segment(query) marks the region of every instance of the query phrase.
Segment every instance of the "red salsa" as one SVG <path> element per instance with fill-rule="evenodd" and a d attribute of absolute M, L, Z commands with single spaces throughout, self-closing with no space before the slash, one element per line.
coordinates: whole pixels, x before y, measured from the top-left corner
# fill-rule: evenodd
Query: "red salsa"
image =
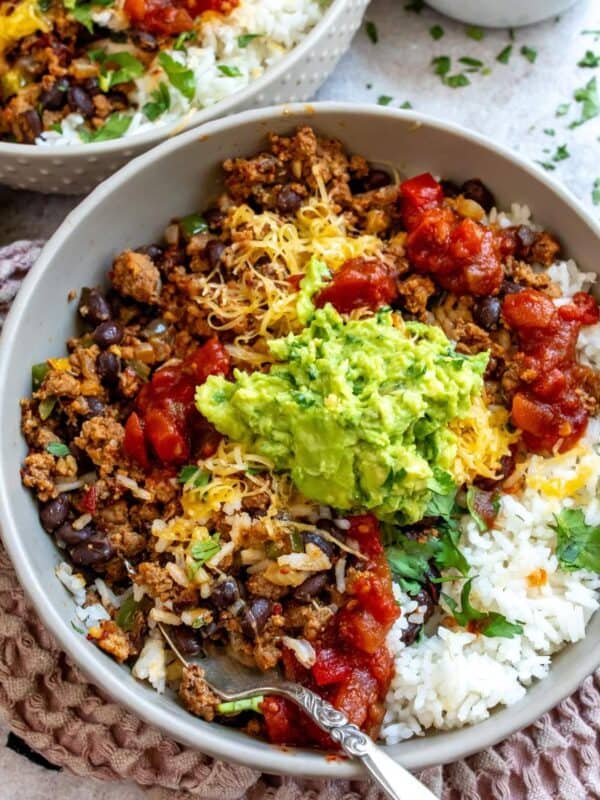
<path fill-rule="evenodd" d="M 204 383 L 209 375 L 227 375 L 230 370 L 230 361 L 226 350 L 217 338 L 213 337 L 198 348 L 182 362 L 176 365 L 164 367 L 155 372 L 150 382 L 143 387 L 136 400 L 135 411 L 129 416 L 125 428 L 124 448 L 127 455 L 147 470 L 150 465 L 151 454 L 164 464 L 182 464 L 189 459 L 193 444 L 199 446 L 201 455 L 206 458 L 214 451 L 216 433 L 195 409 L 194 398 L 196 386 Z"/>
<path fill-rule="evenodd" d="M 557 307 L 549 297 L 533 289 L 527 289 L 518 293 L 507 295 L 503 301 L 502 312 L 506 323 L 517 332 L 520 350 L 517 359 L 522 384 L 512 400 L 512 422 L 523 431 L 523 440 L 528 449 L 538 452 L 551 452 L 558 444 L 558 451 L 564 452 L 574 445 L 586 429 L 588 414 L 578 387 L 576 349 L 577 339 L 582 326 L 596 323 L 600 317 L 596 301 L 588 293 L 576 293 L 568 304 Z"/>
<path fill-rule="evenodd" d="M 472 220 L 464 218 L 451 208 L 443 206 L 444 194 L 441 186 L 430 174 L 424 173 L 401 183 L 401 213 L 403 222 L 408 232 L 406 250 L 409 261 L 417 271 L 433 275 L 440 286 L 456 294 L 487 295 L 494 294 L 499 290 L 503 276 L 501 257 L 503 252 L 503 239 L 495 231 Z"/>
<path fill-rule="evenodd" d="M 175 35 L 193 30 L 193 21 L 204 12 L 211 11 L 227 14 L 238 5 L 238 0 L 125 0 L 124 10 L 130 21 L 140 29 L 158 35 Z"/>
<path fill-rule="evenodd" d="M 329 623 L 316 645 L 316 663 L 309 669 L 301 666 L 289 650 L 284 650 L 284 663 L 287 677 L 313 689 L 346 714 L 351 721 L 372 735 L 377 735 L 384 715 L 384 702 L 394 673 L 393 658 L 384 641 L 400 610 L 393 595 L 390 571 L 381 541 L 378 522 L 371 514 L 350 517 L 349 537 L 359 542 L 361 552 L 368 560 L 361 562 L 363 569 L 350 576 L 347 585 L 348 600 Z M 268 736 L 273 743 L 299 746 L 313 744 L 326 748 L 334 746 L 328 736 L 298 710 L 296 706 L 280 698 L 268 697 L 262 705 Z"/>
<path fill-rule="evenodd" d="M 332 304 L 339 313 L 348 313 L 357 308 L 366 307 L 373 311 L 390 304 L 399 296 L 395 280 L 389 269 L 380 260 L 373 258 L 357 257 L 346 261 L 334 274 L 331 283 L 319 292 L 315 299 L 316 307 L 321 308 L 328 303 Z"/>

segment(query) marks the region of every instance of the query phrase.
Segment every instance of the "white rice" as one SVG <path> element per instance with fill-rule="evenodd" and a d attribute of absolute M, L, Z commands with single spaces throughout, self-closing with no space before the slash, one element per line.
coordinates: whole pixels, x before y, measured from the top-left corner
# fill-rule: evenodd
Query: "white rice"
<path fill-rule="evenodd" d="M 395 591 L 403 612 L 390 633 L 387 642 L 394 656 L 396 673 L 387 699 L 387 710 L 381 736 L 389 744 L 425 733 L 429 728 L 450 729 L 484 720 L 496 706 L 513 704 L 523 697 L 530 683 L 547 675 L 553 652 L 584 637 L 586 625 L 599 604 L 600 575 L 584 571 L 568 572 L 560 569 L 555 552 L 556 532 L 550 527 L 561 507 L 583 508 L 587 524 L 600 525 L 600 418 L 589 422 L 585 439 L 568 453 L 551 458 L 533 456 L 528 464 L 525 489 L 518 495 L 503 495 L 495 529 L 482 534 L 469 516 L 461 520 L 461 547 L 474 577 L 470 601 L 479 610 L 501 612 L 508 620 L 523 624 L 523 633 L 512 638 L 493 638 L 472 634 L 461 628 L 448 629 L 433 619 L 424 638 L 407 648 L 400 639 L 414 612 L 414 603 L 395 585 Z M 566 297 L 589 289 L 596 275 L 579 271 L 574 261 L 558 262 L 547 271 Z M 578 344 L 580 359 L 600 369 L 600 324 L 582 329 Z M 510 216 L 492 212 L 489 217 L 500 224 L 530 224 L 528 208 L 513 205 Z M 526 577 L 539 568 L 547 572 L 547 583 L 539 588 L 530 586 Z M 459 602 L 463 580 L 444 584 L 444 591 Z"/>
<path fill-rule="evenodd" d="M 298 44 L 320 19 L 324 9 L 317 0 L 243 0 L 230 15 L 203 23 L 196 45 L 183 50 L 164 50 L 174 59 L 193 71 L 196 79 L 195 96 L 190 101 L 171 84 L 159 63 L 154 62 L 143 76 L 135 82 L 137 86 L 129 98 L 139 110 L 135 111 L 125 137 L 148 131 L 159 125 L 167 125 L 183 119 L 196 110 L 210 106 L 244 88 Z M 80 114 L 69 114 L 62 122 L 62 133 L 47 130 L 36 142 L 39 146 L 81 144 L 78 130 L 85 121 Z M 168 86 L 171 98 L 170 109 L 151 123 L 141 111 L 161 82 Z M 244 47 L 240 47 L 238 37 L 247 34 L 261 34 Z M 108 52 L 123 51 L 127 46 L 107 42 L 105 48 Z M 219 66 L 231 67 L 242 74 L 231 77 L 224 75 Z M 120 18 L 115 13 L 112 28 L 122 27 Z M 111 20 L 107 18 L 103 24 L 111 24 Z"/>

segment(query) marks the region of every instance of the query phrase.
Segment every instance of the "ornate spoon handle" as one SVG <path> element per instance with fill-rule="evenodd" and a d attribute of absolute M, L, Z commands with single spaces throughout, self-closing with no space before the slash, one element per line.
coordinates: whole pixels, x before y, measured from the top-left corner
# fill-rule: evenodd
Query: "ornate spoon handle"
<path fill-rule="evenodd" d="M 276 692 L 285 696 L 297 703 L 313 721 L 331 737 L 349 756 L 360 759 L 373 778 L 392 800 L 436 800 L 435 796 L 421 783 L 390 757 L 367 735 L 354 724 L 350 723 L 345 715 L 315 693 L 299 684 L 286 683 L 277 687 Z"/>

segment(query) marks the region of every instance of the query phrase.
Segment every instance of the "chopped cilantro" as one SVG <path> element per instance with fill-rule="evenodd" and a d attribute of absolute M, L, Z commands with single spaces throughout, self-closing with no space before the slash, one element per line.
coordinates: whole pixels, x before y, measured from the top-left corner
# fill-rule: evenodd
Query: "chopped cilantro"
<path fill-rule="evenodd" d="M 561 117 L 567 115 L 569 111 L 570 105 L 569 103 L 561 103 L 557 108 L 555 114 L 556 117 Z"/>
<path fill-rule="evenodd" d="M 538 54 L 536 50 L 526 45 L 523 45 L 520 50 L 520 52 L 531 64 L 535 63 Z"/>
<path fill-rule="evenodd" d="M 547 129 L 543 129 L 543 131 L 546 135 L 551 136 L 555 136 L 555 129 L 551 128 L 545 128 Z"/>
<path fill-rule="evenodd" d="M 377 104 L 383 106 L 387 106 L 393 101 L 393 97 L 386 95 L 380 95 L 377 100 Z"/>
<path fill-rule="evenodd" d="M 179 34 L 173 45 L 173 50 L 184 51 L 185 49 L 185 43 L 190 40 L 196 38 L 196 31 L 185 31 Z"/>
<path fill-rule="evenodd" d="M 433 25 L 429 30 L 430 35 L 434 40 L 438 40 L 443 37 L 445 32 L 443 28 L 439 25 Z"/>
<path fill-rule="evenodd" d="M 412 109 L 413 107 L 410 101 L 404 101 L 400 106 L 401 109 Z"/>
<path fill-rule="evenodd" d="M 552 158 L 553 162 L 558 162 L 566 159 L 570 157 L 570 153 L 568 152 L 568 148 L 566 144 L 558 146 Z"/>
<path fill-rule="evenodd" d="M 377 29 L 376 24 L 372 21 L 366 21 L 365 26 L 365 30 L 367 35 L 373 44 L 377 44 L 379 38 Z"/>
<path fill-rule="evenodd" d="M 487 494 L 476 487 L 470 486 L 467 491 L 466 498 L 467 508 L 471 516 L 476 523 L 480 531 L 484 532 L 489 530 L 489 525 L 481 516 L 477 508 L 478 499 Z M 498 497 L 490 498 L 488 493 L 488 497 L 484 497 L 485 502 L 491 501 L 492 507 L 496 515 L 499 509 L 500 502 Z"/>
<path fill-rule="evenodd" d="M 184 484 L 189 485 L 194 488 L 199 488 L 207 485 L 210 480 L 210 474 L 200 469 L 195 465 L 185 465 L 180 471 L 177 478 L 178 482 Z"/>
<path fill-rule="evenodd" d="M 243 34 L 237 37 L 237 43 L 239 48 L 243 49 L 247 48 L 251 41 L 262 36 L 262 34 Z"/>
<path fill-rule="evenodd" d="M 583 569 L 600 572 L 600 525 L 592 526 L 586 523 L 584 513 L 581 509 L 563 509 L 555 518 L 555 525 L 552 526 L 557 534 L 557 541 L 556 554 L 561 567 L 568 571 Z"/>
<path fill-rule="evenodd" d="M 72 621 L 70 623 L 72 627 L 77 633 L 84 635 L 87 632 L 82 628 L 77 625 Z"/>
<path fill-rule="evenodd" d="M 61 442 L 51 442 L 46 445 L 47 452 L 56 457 L 65 457 L 71 454 L 69 447 L 65 444 Z"/>
<path fill-rule="evenodd" d="M 93 62 L 102 64 L 106 58 L 106 51 L 101 48 L 95 48 L 87 51 L 88 58 Z"/>
<path fill-rule="evenodd" d="M 594 205 L 600 205 L 600 178 L 596 178 L 593 185 L 592 192 L 592 201 Z"/>
<path fill-rule="evenodd" d="M 102 65 L 99 76 L 99 86 L 102 91 L 107 92 L 115 85 L 128 82 L 139 78 L 144 72 L 144 64 L 126 51 L 106 54 L 102 61 Z"/>
<path fill-rule="evenodd" d="M 497 61 L 503 64 L 508 64 L 513 50 L 513 45 L 509 43 L 496 57 Z"/>
<path fill-rule="evenodd" d="M 594 118 L 600 114 L 600 99 L 598 94 L 597 79 L 595 76 L 583 87 L 576 90 L 574 94 L 574 98 L 577 102 L 582 104 L 580 118 L 570 124 L 570 128 L 577 127 Z"/>
<path fill-rule="evenodd" d="M 236 66 L 218 65 L 218 69 L 224 76 L 229 77 L 238 77 L 242 76 L 241 70 Z"/>
<path fill-rule="evenodd" d="M 194 72 L 165 52 L 164 51 L 159 54 L 158 59 L 160 65 L 165 72 L 170 83 L 185 97 L 189 100 L 193 100 L 196 90 L 196 84 Z"/>
<path fill-rule="evenodd" d="M 477 41 L 481 41 L 485 36 L 484 30 L 478 27 L 473 26 L 469 26 L 465 28 L 465 34 L 470 38 Z"/>
<path fill-rule="evenodd" d="M 555 165 L 549 162 L 537 161 L 536 162 L 546 170 L 549 171 L 553 171 L 556 169 Z"/>
<path fill-rule="evenodd" d="M 510 39 L 511 41 L 515 41 L 515 33 L 513 28 L 512 27 L 508 29 L 509 40 Z"/>
<path fill-rule="evenodd" d="M 115 619 L 118 626 L 125 631 L 129 631 L 132 629 L 136 613 L 139 607 L 139 603 L 134 600 L 133 594 L 125 598 L 120 607 Z"/>
<path fill-rule="evenodd" d="M 107 118 L 107 120 L 104 125 L 95 131 L 83 130 L 79 132 L 80 138 L 86 143 L 106 141 L 119 138 L 126 132 L 130 125 L 132 120 L 131 116 L 115 112 Z"/>
<path fill-rule="evenodd" d="M 180 227 L 185 235 L 189 238 L 199 233 L 205 233 L 208 229 L 208 224 L 202 215 L 198 214 L 191 214 L 180 219 L 179 222 Z"/>
<path fill-rule="evenodd" d="M 462 57 L 458 59 L 459 62 L 468 66 L 475 67 L 479 68 L 483 66 L 483 62 L 478 59 L 470 57 Z"/>
<path fill-rule="evenodd" d="M 458 609 L 458 605 L 454 599 L 443 593 L 442 597 L 449 608 L 456 622 L 463 627 L 468 627 L 470 623 L 475 623 L 475 629 L 486 637 L 501 637 L 510 638 L 523 633 L 523 626 L 518 623 L 510 623 L 505 616 L 497 612 L 483 612 L 476 609 L 470 603 L 470 596 L 473 578 L 469 578 L 465 583 L 461 592 L 461 610 Z"/>
<path fill-rule="evenodd" d="M 600 66 L 600 55 L 595 54 L 592 50 L 587 50 L 583 58 L 578 62 L 578 66 L 588 68 L 595 68 Z"/>
<path fill-rule="evenodd" d="M 434 67 L 434 71 L 436 75 L 443 76 L 447 75 L 450 70 L 451 66 L 451 61 L 449 57 L 445 55 L 442 56 L 434 57 L 431 62 Z"/>
<path fill-rule="evenodd" d="M 61 123 L 55 122 L 57 123 L 53 123 L 50 125 L 50 129 L 58 133 L 58 134 L 62 134 L 63 133 L 63 129 Z"/>
<path fill-rule="evenodd" d="M 160 82 L 159 87 L 150 94 L 151 101 L 147 103 L 142 107 L 142 111 L 147 118 L 151 121 L 155 120 L 170 108 L 170 94 L 167 86 L 164 82 Z"/>
<path fill-rule="evenodd" d="M 208 539 L 193 543 L 191 549 L 191 555 L 197 566 L 200 566 L 214 556 L 220 550 L 220 535 L 216 533 L 208 537 Z"/>
<path fill-rule="evenodd" d="M 74 19 L 87 29 L 88 33 L 94 34 L 94 25 L 91 14 L 92 10 L 91 4 L 81 4 L 83 5 L 74 6 L 71 10 L 71 14 Z"/>
<path fill-rule="evenodd" d="M 448 76 L 445 80 L 445 84 L 452 88 L 457 88 L 466 86 L 470 85 L 470 81 L 466 75 L 461 73 L 456 75 Z"/>

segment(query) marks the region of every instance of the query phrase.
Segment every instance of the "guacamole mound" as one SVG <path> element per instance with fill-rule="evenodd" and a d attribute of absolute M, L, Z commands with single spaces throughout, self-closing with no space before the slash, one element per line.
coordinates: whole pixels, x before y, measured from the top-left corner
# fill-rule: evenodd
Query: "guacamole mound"
<path fill-rule="evenodd" d="M 309 325 L 301 333 L 269 342 L 269 349 L 278 360 L 267 373 L 235 371 L 233 383 L 220 376 L 212 376 L 196 390 L 196 407 L 221 433 L 273 461 L 276 469 L 289 470 L 297 487 L 310 499 L 343 510 L 371 510 L 380 518 L 408 524 L 422 518 L 440 473 L 449 471 L 456 453 L 456 437 L 448 428 L 448 422 L 467 413 L 473 397 L 481 391 L 488 353 L 467 356 L 457 353 L 441 329 L 416 322 L 404 323 L 400 316 L 387 309 L 368 319 L 344 321 L 330 305 L 315 312 Z"/>

